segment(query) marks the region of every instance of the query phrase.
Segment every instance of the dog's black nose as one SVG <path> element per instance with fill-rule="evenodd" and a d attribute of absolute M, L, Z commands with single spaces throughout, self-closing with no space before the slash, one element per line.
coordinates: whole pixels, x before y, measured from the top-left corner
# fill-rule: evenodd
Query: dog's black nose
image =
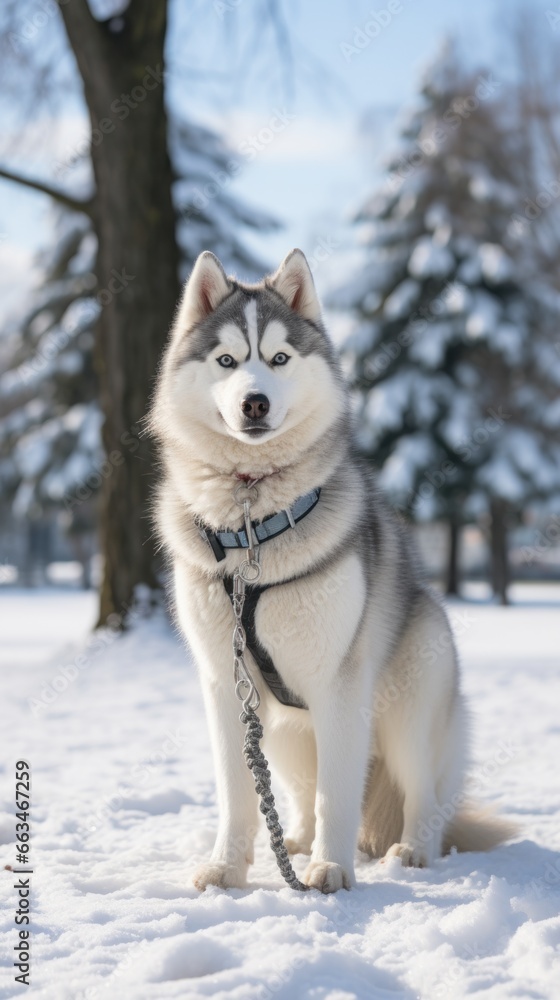
<path fill-rule="evenodd" d="M 263 393 L 256 393 L 248 395 L 242 402 L 241 406 L 243 414 L 247 417 L 253 420 L 259 420 L 264 418 L 268 414 L 270 405 L 268 398 Z"/>

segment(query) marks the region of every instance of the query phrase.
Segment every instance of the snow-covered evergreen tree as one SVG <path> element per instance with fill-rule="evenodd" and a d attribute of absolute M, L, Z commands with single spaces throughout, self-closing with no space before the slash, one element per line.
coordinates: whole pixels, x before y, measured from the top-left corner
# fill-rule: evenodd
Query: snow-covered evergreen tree
<path fill-rule="evenodd" d="M 510 511 L 519 512 L 534 498 L 545 498 L 559 488 L 560 449 L 553 432 L 560 426 L 560 406 L 555 402 L 560 384 L 560 355 L 552 349 L 551 330 L 559 317 L 557 296 L 528 280 L 526 251 L 521 255 L 512 218 L 522 199 L 515 174 L 515 136 L 503 129 L 497 104 L 498 88 L 491 75 L 461 75 L 455 53 L 448 48 L 424 78 L 419 103 L 402 128 L 400 149 L 389 161 L 386 183 L 362 208 L 355 220 L 364 227 L 368 259 L 361 275 L 336 294 L 333 304 L 353 310 L 358 322 L 344 351 L 359 395 L 360 447 L 381 468 L 381 482 L 404 509 L 418 519 L 444 518 L 454 525 L 487 512 L 493 516 L 494 583 L 504 596 L 505 526 Z"/>
<path fill-rule="evenodd" d="M 96 299 L 95 259 L 96 243 L 89 224 L 81 217 L 58 210 L 53 225 L 53 250 L 41 254 L 38 264 L 43 276 L 31 306 L 9 334 L 10 351 L 0 378 L 0 487 L 1 501 L 8 524 L 26 534 L 25 550 L 28 574 L 32 568 L 37 547 L 49 549 L 45 537 L 52 529 L 60 509 L 64 527 L 70 531 L 74 549 L 86 569 L 89 564 L 90 547 L 84 539 L 91 539 L 95 489 L 89 489 L 79 512 L 65 509 L 64 502 L 71 489 L 96 475 L 103 459 L 100 441 L 100 414 L 97 402 L 97 382 L 93 362 L 94 327 L 99 309 Z"/>
<path fill-rule="evenodd" d="M 118 456 L 104 456 L 101 438 L 102 417 L 98 401 L 98 383 L 94 353 L 94 327 L 109 291 L 99 288 L 96 276 L 96 236 L 90 219 L 57 207 L 54 214 L 52 247 L 41 255 L 39 266 L 42 276 L 30 308 L 4 339 L 0 393 L 0 503 L 5 513 L 28 521 L 32 538 L 35 524 L 54 517 L 67 530 L 85 567 L 91 546 L 84 541 L 91 536 L 97 516 L 96 497 L 104 475 L 111 475 L 111 461 L 118 461 Z M 273 228 L 276 224 L 272 217 L 240 202 L 229 190 L 235 158 L 220 136 L 204 126 L 174 119 L 171 126 L 170 147 L 176 178 L 174 193 L 183 276 L 188 273 L 200 251 L 211 248 L 230 270 L 252 280 L 262 269 L 262 264 L 249 249 L 243 236 L 250 230 Z M 58 165 L 83 189 L 88 187 L 89 162 L 80 156 L 77 161 Z M 139 428 L 132 428 L 122 447 L 133 449 Z"/>
<path fill-rule="evenodd" d="M 278 227 L 278 222 L 272 215 L 244 203 L 231 192 L 231 185 L 242 166 L 242 157 L 231 150 L 220 135 L 203 124 L 181 120 L 176 117 L 170 123 L 170 148 L 176 180 L 173 194 L 178 220 L 178 239 L 182 256 L 183 277 L 188 273 L 200 252 L 209 248 L 219 257 L 227 271 L 238 275 L 246 280 L 256 280 L 262 275 L 263 263 L 250 249 L 247 238 L 250 231 L 268 231 Z"/>

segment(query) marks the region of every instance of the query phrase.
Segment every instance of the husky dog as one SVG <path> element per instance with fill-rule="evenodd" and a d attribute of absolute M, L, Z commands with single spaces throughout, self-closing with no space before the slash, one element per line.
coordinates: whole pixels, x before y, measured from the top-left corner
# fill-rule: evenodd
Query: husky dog
<path fill-rule="evenodd" d="M 292 819 L 285 841 L 290 853 L 311 854 L 303 880 L 325 893 L 353 886 L 356 846 L 374 857 L 399 857 L 404 865 L 429 866 L 454 844 L 460 850 L 488 849 L 512 834 L 510 825 L 465 806 L 463 783 L 466 757 L 467 725 L 452 634 L 441 604 L 421 578 L 401 524 L 378 491 L 369 469 L 353 454 L 348 394 L 332 344 L 326 334 L 312 276 L 302 251 L 292 250 L 275 274 L 252 286 L 228 277 L 212 252 L 201 254 L 186 285 L 160 372 L 149 423 L 160 444 L 164 476 L 157 498 L 157 527 L 173 562 L 176 614 L 199 668 L 214 757 L 220 818 L 213 855 L 194 875 L 196 888 L 244 886 L 258 824 L 258 795 L 242 754 L 244 732 L 232 674 L 233 611 L 228 586 L 244 556 L 243 513 L 236 490 L 253 499 L 250 514 L 256 533 L 261 528 L 259 589 L 247 635 L 252 673 L 261 698 L 259 713 L 264 729 L 263 749 L 291 798 Z"/>

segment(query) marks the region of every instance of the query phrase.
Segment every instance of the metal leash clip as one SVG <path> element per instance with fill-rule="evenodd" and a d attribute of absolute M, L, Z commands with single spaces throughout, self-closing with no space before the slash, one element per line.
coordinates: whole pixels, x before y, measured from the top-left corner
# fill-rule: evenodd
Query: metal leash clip
<path fill-rule="evenodd" d="M 243 508 L 245 528 L 248 542 L 247 557 L 237 570 L 245 583 L 253 584 L 257 582 L 261 575 L 259 542 L 251 520 L 251 506 L 258 498 L 258 491 L 255 484 L 239 484 L 234 493 L 235 501 Z M 251 495 L 240 498 L 240 490 L 244 490 Z"/>
<path fill-rule="evenodd" d="M 234 669 L 235 691 L 237 696 L 241 701 L 245 712 L 250 708 L 256 710 L 260 704 L 260 697 L 244 659 L 244 655 L 246 644 L 246 634 L 242 622 L 242 615 L 245 598 L 245 582 L 238 569 L 234 574 L 233 585 L 233 608 L 235 620 L 235 624 L 232 641 L 234 656 Z"/>

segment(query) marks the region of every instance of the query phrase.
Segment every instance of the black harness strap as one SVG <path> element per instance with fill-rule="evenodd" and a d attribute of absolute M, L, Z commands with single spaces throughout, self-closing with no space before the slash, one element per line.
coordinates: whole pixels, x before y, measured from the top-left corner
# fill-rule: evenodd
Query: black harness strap
<path fill-rule="evenodd" d="M 271 586 L 247 585 L 242 615 L 242 624 L 246 634 L 247 645 L 265 681 L 272 692 L 279 701 L 286 706 L 307 709 L 308 705 L 285 685 L 269 654 L 259 641 L 256 631 L 255 617 L 257 604 L 261 594 Z M 233 604 L 233 577 L 224 577 L 224 588 Z"/>

